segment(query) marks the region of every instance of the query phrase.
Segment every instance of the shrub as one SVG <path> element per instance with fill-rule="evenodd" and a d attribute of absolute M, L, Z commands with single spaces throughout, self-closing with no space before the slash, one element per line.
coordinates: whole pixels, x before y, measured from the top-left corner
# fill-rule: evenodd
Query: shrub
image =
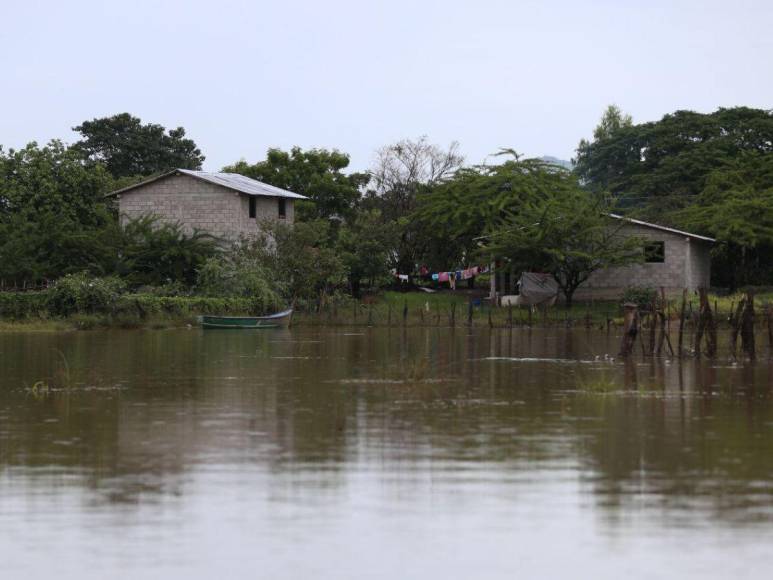
<path fill-rule="evenodd" d="M 197 283 L 197 291 L 205 296 L 249 299 L 252 303 L 251 310 L 258 312 L 265 312 L 276 307 L 280 302 L 280 296 L 276 288 L 276 283 L 268 269 L 257 260 L 245 254 L 237 253 L 223 258 L 211 258 L 206 260 L 198 272 Z"/>
<path fill-rule="evenodd" d="M 634 303 L 642 307 L 648 307 L 656 299 L 657 291 L 652 288 L 631 286 L 631 287 L 626 288 L 621 297 L 622 303 Z"/>
<path fill-rule="evenodd" d="M 93 278 L 84 273 L 66 275 L 57 281 L 49 295 L 47 304 L 50 312 L 55 315 L 66 316 L 77 313 L 95 314 L 109 312 L 114 307 L 125 288 L 124 282 L 114 277 L 102 278 Z"/>
<path fill-rule="evenodd" d="M 37 292 L 0 292 L 0 318 L 21 319 L 45 315 L 47 311 L 47 305 L 49 293 L 46 290 Z"/>

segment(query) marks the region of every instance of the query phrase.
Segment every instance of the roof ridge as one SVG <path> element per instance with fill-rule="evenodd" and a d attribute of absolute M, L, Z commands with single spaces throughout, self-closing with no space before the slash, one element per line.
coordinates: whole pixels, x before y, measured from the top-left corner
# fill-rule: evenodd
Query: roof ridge
<path fill-rule="evenodd" d="M 109 196 L 125 193 L 156 181 L 177 174 L 182 174 L 223 187 L 249 195 L 272 197 L 281 197 L 295 199 L 308 199 L 307 197 L 257 180 L 239 173 L 219 172 L 209 172 L 201 170 L 195 170 L 178 168 L 162 174 L 114 191 L 107 194 Z"/>

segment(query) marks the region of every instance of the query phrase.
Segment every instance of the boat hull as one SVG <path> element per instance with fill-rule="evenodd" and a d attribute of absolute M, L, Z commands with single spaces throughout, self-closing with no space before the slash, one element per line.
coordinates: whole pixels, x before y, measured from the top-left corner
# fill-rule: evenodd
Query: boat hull
<path fill-rule="evenodd" d="M 271 315 L 256 317 L 244 317 L 222 316 L 204 315 L 199 317 L 199 321 L 203 329 L 271 329 L 286 326 L 289 322 L 293 310 L 288 310 Z"/>

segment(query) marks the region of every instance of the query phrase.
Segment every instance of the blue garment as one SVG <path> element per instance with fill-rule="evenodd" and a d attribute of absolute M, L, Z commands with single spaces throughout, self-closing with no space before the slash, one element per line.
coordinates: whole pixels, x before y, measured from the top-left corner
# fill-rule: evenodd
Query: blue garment
<path fill-rule="evenodd" d="M 459 270 L 455 272 L 455 277 L 457 281 L 463 280 L 462 279 L 462 272 L 463 271 Z"/>
<path fill-rule="evenodd" d="M 432 279 L 433 281 L 437 281 L 439 276 L 437 273 L 433 273 L 435 274 L 432 274 Z"/>

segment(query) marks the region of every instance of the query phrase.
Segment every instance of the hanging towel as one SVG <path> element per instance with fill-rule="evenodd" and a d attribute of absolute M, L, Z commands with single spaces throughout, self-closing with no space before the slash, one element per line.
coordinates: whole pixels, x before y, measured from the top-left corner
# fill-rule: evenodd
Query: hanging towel
<path fill-rule="evenodd" d="M 470 269 L 471 275 L 471 277 L 473 277 L 479 274 L 479 266 L 478 268 L 477 266 Z"/>
<path fill-rule="evenodd" d="M 439 273 L 438 274 L 438 281 L 443 282 L 449 281 L 449 273 L 447 272 L 441 272 Z"/>
<path fill-rule="evenodd" d="M 455 272 L 455 277 L 457 281 L 462 279 L 462 272 L 463 271 L 459 270 Z"/>
<path fill-rule="evenodd" d="M 397 275 L 401 281 L 406 282 L 408 281 L 409 276 L 404 274 Z"/>
<path fill-rule="evenodd" d="M 433 273 L 432 276 L 432 280 L 434 281 L 438 281 L 439 279 L 439 274 L 437 273 Z"/>
<path fill-rule="evenodd" d="M 462 271 L 462 279 L 465 280 L 472 278 L 472 274 L 471 269 L 466 269 Z"/>

